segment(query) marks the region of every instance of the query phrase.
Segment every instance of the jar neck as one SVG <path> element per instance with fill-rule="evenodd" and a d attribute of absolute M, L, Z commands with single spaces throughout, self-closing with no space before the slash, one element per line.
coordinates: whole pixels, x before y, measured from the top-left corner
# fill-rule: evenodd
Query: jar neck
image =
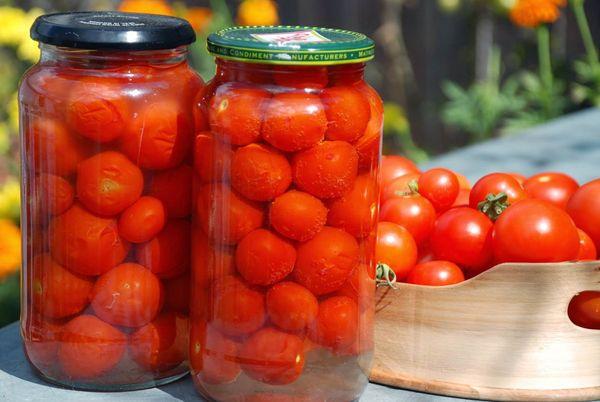
<path fill-rule="evenodd" d="M 166 66 L 178 64 L 186 60 L 188 52 L 188 46 L 183 46 L 172 49 L 161 50 L 131 51 L 91 50 L 67 48 L 44 44 L 40 44 L 41 55 L 40 58 L 40 64 L 47 65 L 58 65 L 79 68 L 112 68 L 122 66 L 128 64 L 138 64 L 162 66 Z"/>

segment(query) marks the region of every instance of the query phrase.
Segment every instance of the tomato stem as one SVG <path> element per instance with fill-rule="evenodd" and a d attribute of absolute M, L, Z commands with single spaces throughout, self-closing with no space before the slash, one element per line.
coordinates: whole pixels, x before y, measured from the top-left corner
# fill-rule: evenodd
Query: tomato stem
<path fill-rule="evenodd" d="M 477 208 L 480 211 L 490 218 L 493 222 L 511 205 L 508 201 L 508 194 L 501 192 L 497 194 L 488 194 L 484 200 L 478 203 Z"/>
<path fill-rule="evenodd" d="M 386 264 L 382 263 L 378 263 L 376 269 L 376 279 L 377 287 L 381 287 L 386 286 L 390 287 L 394 289 L 396 288 L 394 284 L 396 283 L 397 277 L 393 269 Z"/>
<path fill-rule="evenodd" d="M 417 194 L 419 193 L 419 189 L 418 182 L 415 178 L 408 183 L 408 187 L 411 193 L 413 194 Z"/>

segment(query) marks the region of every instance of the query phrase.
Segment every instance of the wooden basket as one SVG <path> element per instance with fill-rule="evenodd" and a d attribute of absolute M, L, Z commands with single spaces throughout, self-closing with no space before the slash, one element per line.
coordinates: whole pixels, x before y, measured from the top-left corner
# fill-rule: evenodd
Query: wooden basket
<path fill-rule="evenodd" d="M 444 287 L 419 286 L 400 283 L 396 289 L 380 288 L 377 293 L 375 337 L 375 356 L 371 380 L 378 383 L 432 393 L 472 398 L 514 401 L 582 401 L 600 399 L 600 330 L 585 329 L 574 325 L 567 316 L 567 308 L 573 296 L 584 290 L 600 290 L 600 262 L 586 262 L 550 264 L 502 264 L 460 284 Z"/>

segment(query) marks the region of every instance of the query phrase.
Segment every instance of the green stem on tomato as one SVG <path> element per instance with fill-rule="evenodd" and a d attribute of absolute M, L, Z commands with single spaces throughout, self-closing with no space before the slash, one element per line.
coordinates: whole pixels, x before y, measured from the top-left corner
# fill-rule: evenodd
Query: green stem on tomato
<path fill-rule="evenodd" d="M 386 286 L 390 287 L 395 289 L 395 285 L 397 278 L 395 273 L 391 267 L 386 264 L 382 263 L 378 263 L 376 269 L 376 279 L 377 287 Z"/>
<path fill-rule="evenodd" d="M 552 117 L 551 107 L 552 101 L 553 77 L 550 44 L 550 33 L 547 25 L 540 25 L 537 29 L 538 52 L 539 64 L 539 69 L 540 79 L 544 89 L 544 95 L 542 100 L 546 116 L 548 118 Z"/>
<path fill-rule="evenodd" d="M 590 30 L 588 21 L 585 12 L 584 6 L 585 0 L 572 0 L 571 3 L 572 7 L 587 55 L 588 61 L 590 64 L 595 65 L 599 64 L 598 53 Z"/>

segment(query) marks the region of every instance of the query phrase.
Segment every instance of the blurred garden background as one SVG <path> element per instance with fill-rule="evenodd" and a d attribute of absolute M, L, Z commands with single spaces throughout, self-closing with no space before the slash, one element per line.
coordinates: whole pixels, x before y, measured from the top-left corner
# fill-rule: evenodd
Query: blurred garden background
<path fill-rule="evenodd" d="M 315 25 L 349 29 L 366 33 L 377 42 L 376 60 L 368 65 L 367 77 L 385 100 L 384 153 L 402 153 L 418 162 L 423 162 L 435 155 L 494 137 L 514 135 L 517 131 L 581 109 L 600 106 L 600 65 L 597 48 L 600 38 L 600 1 L 584 0 L 226 0 L 196 0 L 178 1 L 156 0 L 40 0 L 22 1 L 0 0 L 0 171 L 0 327 L 18 318 L 18 274 L 20 262 L 19 213 L 19 178 L 17 88 L 21 74 L 38 59 L 37 44 L 29 39 L 29 28 L 38 15 L 48 12 L 116 9 L 131 12 L 147 12 L 180 16 L 189 20 L 197 31 L 198 39 L 192 50 L 192 62 L 207 81 L 213 73 L 212 59 L 205 51 L 205 38 L 208 32 L 232 25 Z"/>

